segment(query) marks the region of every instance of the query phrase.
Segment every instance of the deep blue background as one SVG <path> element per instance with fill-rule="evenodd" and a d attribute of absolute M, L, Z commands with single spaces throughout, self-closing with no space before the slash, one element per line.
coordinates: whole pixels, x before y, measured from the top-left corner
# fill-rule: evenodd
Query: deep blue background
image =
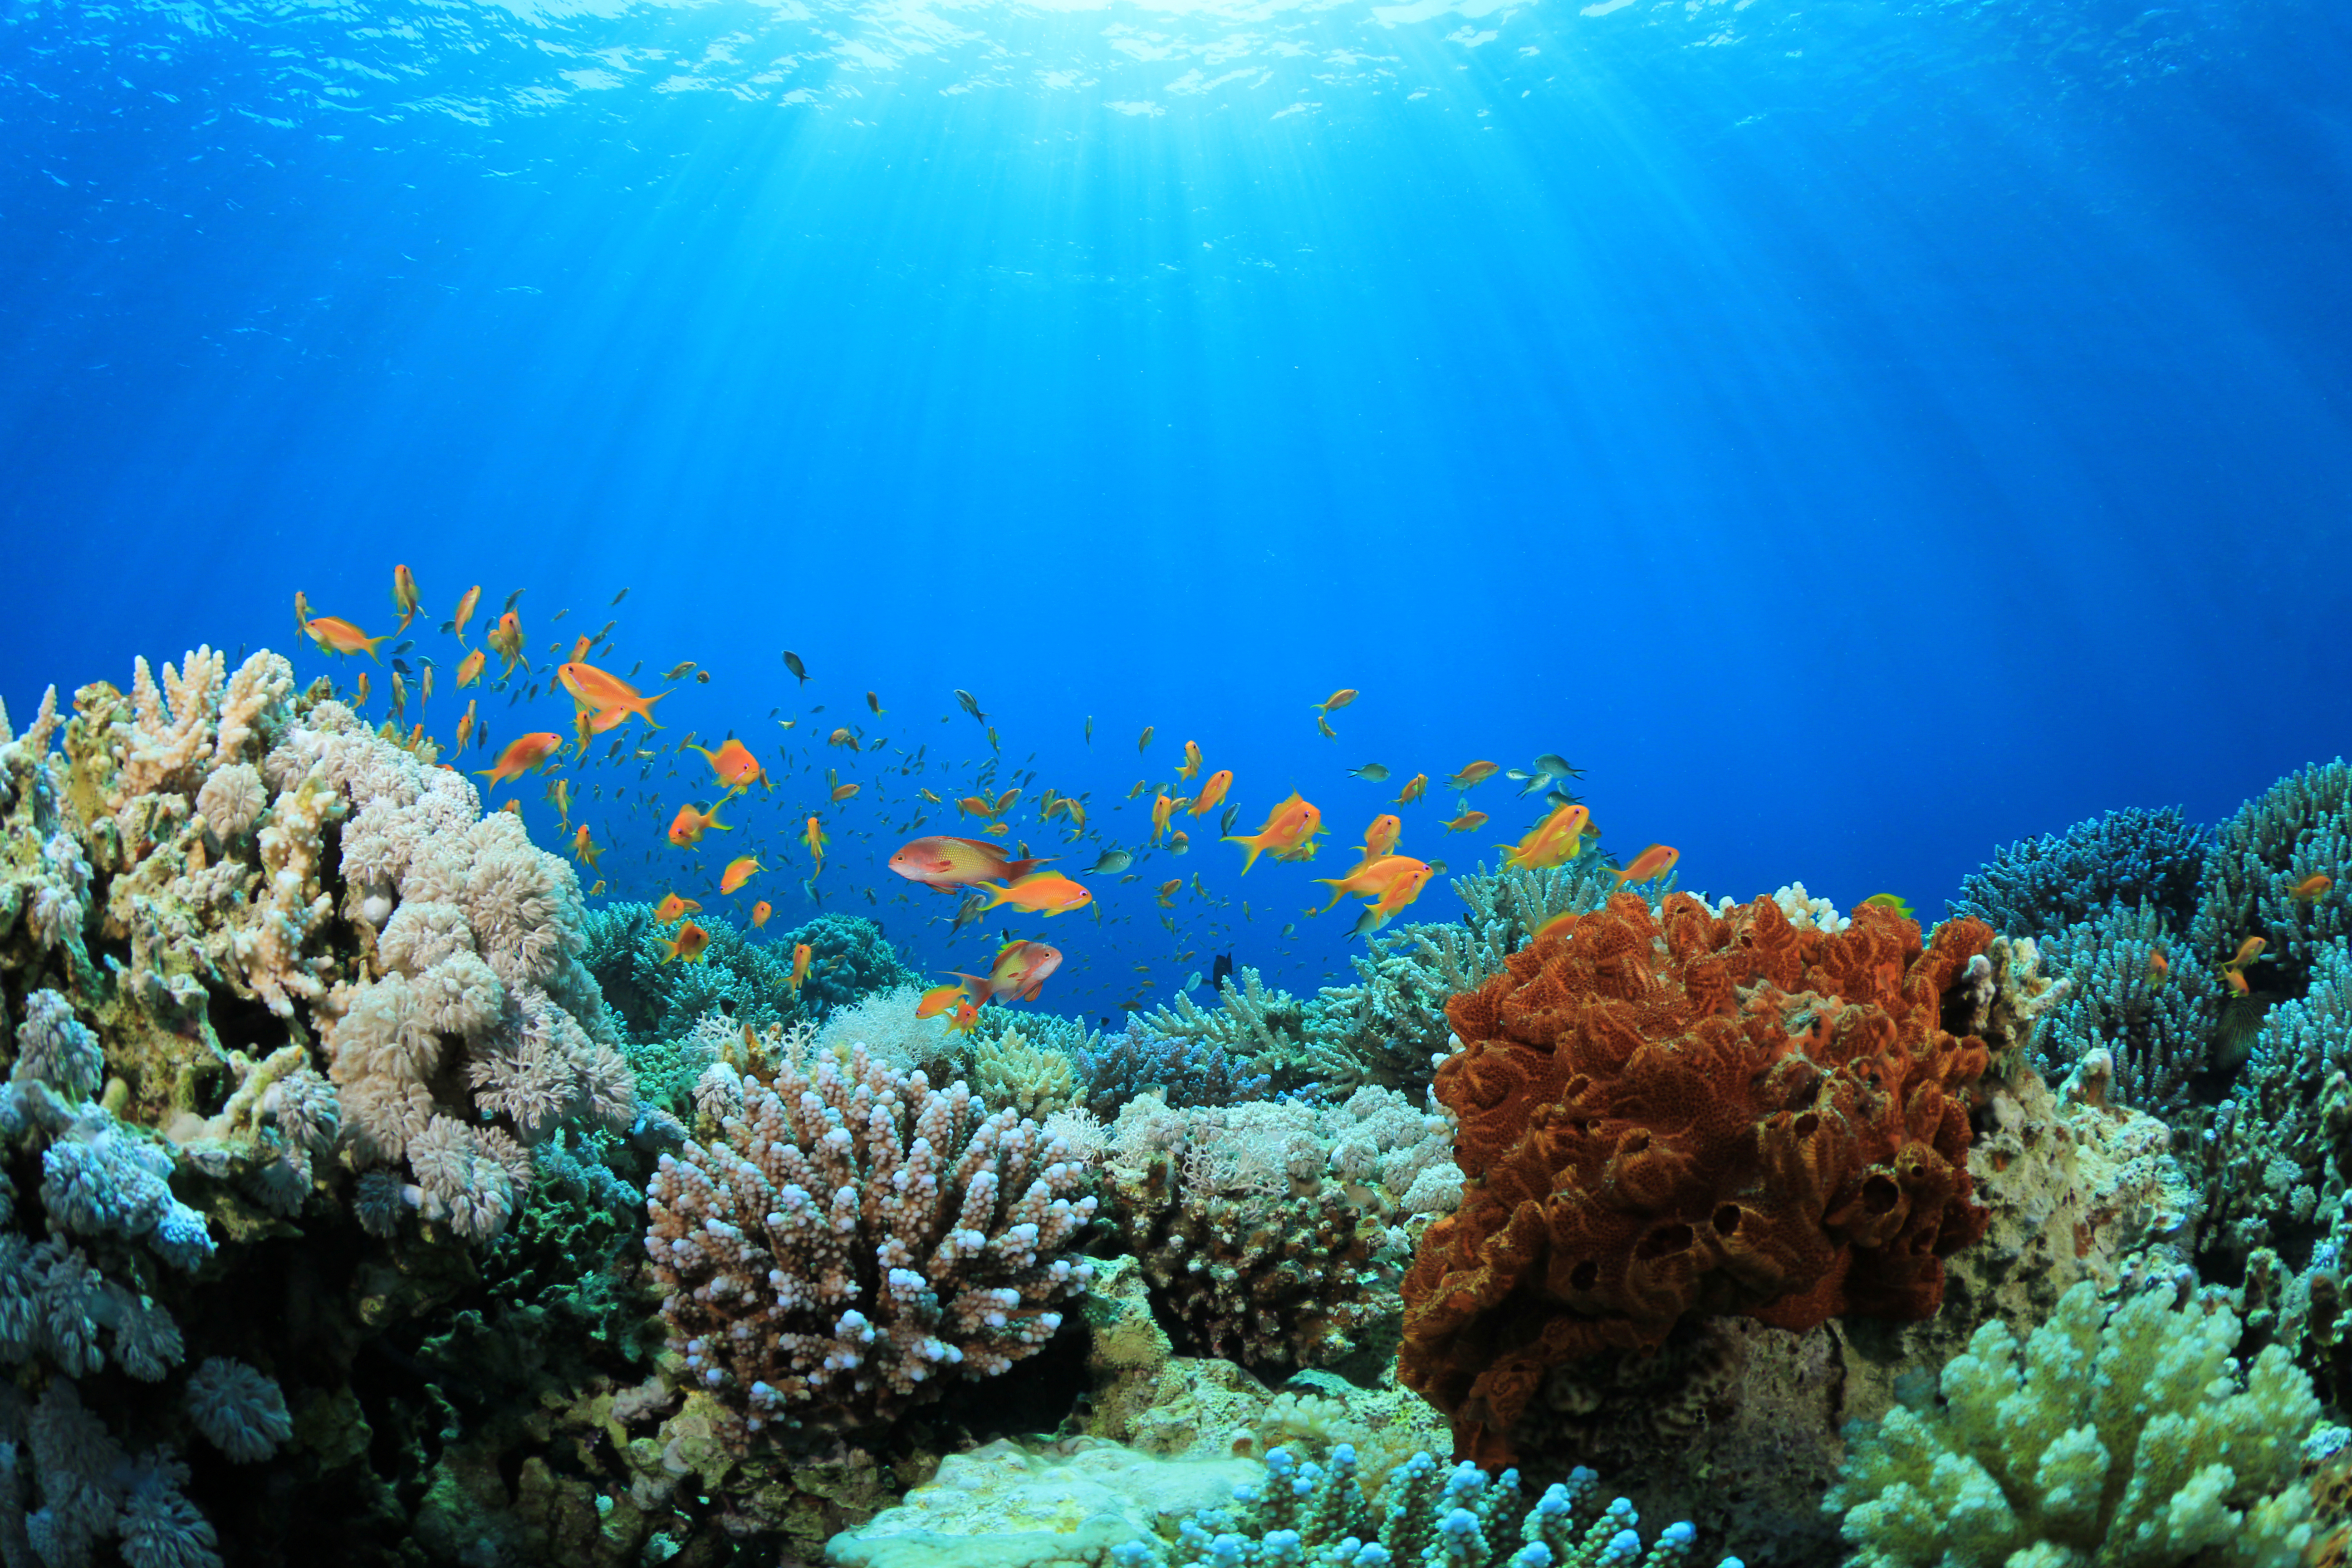
<path fill-rule="evenodd" d="M 1006 745 L 1130 843 L 1141 808 L 1106 809 L 1198 738 L 1251 824 L 1292 786 L 1321 803 L 1335 831 L 1325 876 L 1388 795 L 1339 772 L 1378 759 L 1404 775 L 1559 750 L 1576 764 L 1612 849 L 1677 844 L 1686 887 L 1745 897 L 1797 878 L 1843 905 L 1889 889 L 1931 910 L 1996 844 L 2116 805 L 2179 804 L 2210 820 L 2292 768 L 2343 752 L 2352 683 L 2349 390 L 2352 30 L 2322 5 L 1732 6 L 1531 9 L 1386 25 L 1370 11 L 782 11 L 738 5 L 553 16 L 407 1 L 321 11 L 15 5 L 0 35 L 0 508 L 7 545 L 0 690 L 11 708 L 199 643 L 288 646 L 291 593 L 380 631 L 392 563 L 415 568 L 436 619 L 466 584 L 521 589 L 533 651 L 600 624 L 624 584 L 620 662 L 697 659 L 716 674 L 663 706 L 669 737 L 738 730 L 773 757 L 772 706 L 820 731 L 882 694 L 887 731 L 979 755 L 950 688 L 978 693 Z M 1025 923 L 1072 952 L 1065 1005 L 1105 1009 L 1141 960 L 1163 985 L 1228 945 L 1271 963 L 1309 875 L 1210 845 L 1139 868 L 1248 899 L 1257 921 L 1228 937 L 1187 897 L 1172 946 L 1141 882 L 1106 898 L 1131 924 Z M 700 778 L 698 761 L 644 805 L 588 810 L 619 892 L 709 885 L 653 837 Z M 891 904 L 890 827 L 852 807 L 821 889 L 905 937 L 946 906 Z M 1496 780 L 1472 795 L 1491 828 L 1441 839 L 1442 798 L 1409 811 L 1405 847 L 1465 866 L 1529 821 Z M 804 773 L 744 816 L 779 848 L 819 795 Z M 1294 984 L 1336 964 L 1347 927 L 1332 914 L 1278 960 Z M 567 721 L 560 696 L 488 710 L 496 738 Z M 1307 704 L 1342 684 L 1365 693 L 1322 742 Z M 762 884 L 788 925 L 807 912 L 782 874 Z M 801 693 L 777 658 L 790 646 L 818 677 Z M 931 930 L 926 963 L 978 960 Z"/>

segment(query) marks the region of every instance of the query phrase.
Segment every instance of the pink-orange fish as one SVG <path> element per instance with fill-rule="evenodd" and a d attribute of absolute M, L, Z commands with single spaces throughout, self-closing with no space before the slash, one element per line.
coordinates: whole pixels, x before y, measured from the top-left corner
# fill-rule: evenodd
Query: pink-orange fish
<path fill-rule="evenodd" d="M 738 794 L 756 781 L 765 789 L 770 784 L 762 766 L 740 739 L 730 738 L 716 750 L 697 746 L 691 748 L 702 753 L 729 795 Z"/>
<path fill-rule="evenodd" d="M 477 770 L 477 776 L 488 777 L 493 786 L 505 781 L 529 773 L 560 751 L 564 743 L 563 737 L 552 731 L 539 731 L 525 734 L 509 742 L 500 754 L 493 769 Z"/>
<path fill-rule="evenodd" d="M 1620 888 L 1629 883 L 1644 882 L 1662 877 L 1674 867 L 1678 858 L 1678 850 L 1668 846 L 1654 844 L 1648 847 L 1629 864 L 1613 873 Z"/>
<path fill-rule="evenodd" d="M 1500 771 L 1500 765 L 1491 761 L 1479 760 L 1470 763 L 1446 781 L 1445 787 L 1458 791 L 1467 791 Z"/>
<path fill-rule="evenodd" d="M 992 880 L 1012 881 L 1046 862 L 1045 858 L 1008 859 L 1002 847 L 985 840 L 943 836 L 929 836 L 911 840 L 893 854 L 886 864 L 895 874 L 940 890 L 958 890 Z"/>
<path fill-rule="evenodd" d="M 1413 803 L 1422 798 L 1427 787 L 1428 781 L 1426 773 L 1416 773 L 1412 779 L 1406 782 L 1393 804 L 1402 805 Z"/>
<path fill-rule="evenodd" d="M 1558 806 L 1514 846 L 1505 847 L 1502 859 L 1504 866 L 1530 869 L 1550 869 L 1578 858 L 1582 850 L 1582 837 L 1590 821 L 1590 809 L 1580 804 Z"/>
<path fill-rule="evenodd" d="M 1367 828 L 1359 861 L 1349 875 L 1360 871 L 1376 860 L 1391 855 L 1401 839 L 1402 819 L 1393 814 L 1382 814 L 1375 817 Z"/>
<path fill-rule="evenodd" d="M 1045 943 L 1016 939 L 1003 945 L 998 952 L 986 977 L 959 973 L 978 1005 L 1010 1000 L 1033 1001 L 1037 998 L 1045 980 L 1058 968 L 1064 957 L 1060 951 Z"/>
<path fill-rule="evenodd" d="M 794 945 L 791 973 L 787 980 L 788 987 L 797 995 L 808 974 L 813 958 L 813 949 L 810 943 L 803 942 Z"/>
<path fill-rule="evenodd" d="M 558 679 L 577 704 L 593 711 L 600 721 L 611 715 L 611 722 L 598 724 L 600 733 L 633 714 L 642 718 L 649 728 L 661 728 L 653 721 L 652 705 L 668 696 L 667 692 L 647 697 L 621 679 L 576 658 L 559 667 Z"/>
<path fill-rule="evenodd" d="M 763 927 L 772 914 L 772 906 L 768 900 L 759 900 L 753 904 L 751 913 L 751 923 L 756 928 Z"/>
<path fill-rule="evenodd" d="M 419 612 L 420 597 L 418 587 L 409 567 L 404 564 L 395 564 L 394 575 L 393 600 L 401 616 L 398 630 L 404 630 Z"/>
<path fill-rule="evenodd" d="M 700 810 L 692 803 L 681 805 L 667 831 L 667 837 L 673 845 L 681 847 L 692 846 L 709 829 L 731 831 L 731 826 L 719 821 L 717 815 L 720 803 L 716 803 L 707 811 Z"/>
<path fill-rule="evenodd" d="M 710 939 L 709 931 L 690 921 L 681 927 L 674 939 L 664 940 L 660 943 L 664 955 L 660 962 L 664 963 L 681 959 L 689 963 L 702 963 Z"/>
<path fill-rule="evenodd" d="M 723 870 L 719 889 L 721 894 L 732 894 L 743 886 L 753 875 L 765 869 L 755 856 L 746 855 L 731 860 Z"/>
<path fill-rule="evenodd" d="M 657 922 L 665 924 L 673 923 L 690 912 L 698 912 L 702 906 L 696 900 L 688 899 L 673 891 L 667 894 L 656 907 L 654 913 Z"/>
<path fill-rule="evenodd" d="M 305 631 L 322 650 L 341 656 L 362 652 L 374 660 L 378 646 L 389 639 L 390 634 L 371 637 L 352 623 L 334 616 L 320 616 L 305 623 Z"/>
<path fill-rule="evenodd" d="M 1047 916 L 1068 912 L 1084 907 L 1094 900 L 1091 891 L 1061 873 L 1034 870 L 1003 886 L 990 885 L 990 899 L 981 907 L 983 910 L 1008 904 L 1028 912 Z"/>
<path fill-rule="evenodd" d="M 1258 833 L 1249 836 L 1225 836 L 1223 841 L 1243 844 L 1247 849 L 1242 873 L 1245 874 L 1261 852 L 1273 852 L 1277 858 L 1311 858 L 1314 836 L 1321 831 L 1319 809 L 1295 792 L 1273 807 Z"/>
<path fill-rule="evenodd" d="M 1233 780 L 1232 770 L 1220 770 L 1209 776 L 1190 807 L 1191 814 L 1196 817 L 1203 816 L 1223 800 Z"/>

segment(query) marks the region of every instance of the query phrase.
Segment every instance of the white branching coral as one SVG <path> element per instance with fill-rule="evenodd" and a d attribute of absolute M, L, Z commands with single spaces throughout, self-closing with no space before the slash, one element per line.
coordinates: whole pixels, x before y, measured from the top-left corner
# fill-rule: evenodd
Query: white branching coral
<path fill-rule="evenodd" d="M 883 1426 L 955 1379 L 992 1377 L 1038 1351 L 1062 1325 L 1057 1303 L 1084 1294 L 1093 1270 L 1075 1248 L 1095 1209 L 1092 1197 L 1074 1197 L 1086 1172 L 1066 1146 L 1008 1110 L 989 1115 L 961 1081 L 942 1090 L 877 1061 L 860 1046 L 845 1060 L 820 1052 L 812 1067 L 793 1059 L 768 1082 L 715 1064 L 698 1085 L 697 1100 L 721 1135 L 662 1157 L 650 1186 L 647 1249 L 671 1335 L 694 1377 L 741 1414 L 750 1431 L 781 1422 L 847 1428 Z"/>

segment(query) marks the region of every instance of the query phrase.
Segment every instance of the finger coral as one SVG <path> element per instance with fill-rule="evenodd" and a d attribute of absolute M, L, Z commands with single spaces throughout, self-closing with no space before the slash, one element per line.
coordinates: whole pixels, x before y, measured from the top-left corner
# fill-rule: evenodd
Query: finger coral
<path fill-rule="evenodd" d="M 1093 1270 L 1075 1248 L 1096 1207 L 1092 1197 L 1073 1197 L 1087 1173 L 1063 1144 L 1008 1110 L 990 1114 L 961 1081 L 943 1090 L 874 1060 L 859 1046 L 845 1060 L 824 1051 L 806 1066 L 794 1054 L 768 1082 L 715 1063 L 697 1088 L 697 1101 L 720 1135 L 662 1156 L 651 1184 L 646 1246 L 672 1339 L 693 1377 L 742 1417 L 745 1428 L 884 1426 L 954 1380 L 992 1377 L 1039 1351 L 1063 1322 L 1057 1304 L 1083 1294 Z"/>
<path fill-rule="evenodd" d="M 1965 1168 L 1969 1132 L 1963 1096 L 1990 1061 L 1983 1040 L 1945 1027 L 1948 1002 L 1964 1027 L 1988 975 L 1991 931 L 1974 920 L 1948 922 L 1924 950 L 1916 923 L 1867 905 L 1839 932 L 1798 929 L 1769 897 L 1718 915 L 1689 895 L 1670 895 L 1658 910 L 1630 893 L 1510 956 L 1504 971 L 1448 1003 L 1448 1016 L 1465 1045 L 1439 1072 L 1436 1095 L 1459 1119 L 1455 1157 L 1468 1177 L 1460 1211 L 1427 1232 L 1406 1278 L 1402 1377 L 1454 1417 L 1459 1451 L 1486 1463 L 1511 1456 L 1513 1427 L 1552 1368 L 1602 1350 L 1651 1350 L 1690 1314 L 1740 1314 L 1798 1331 L 1850 1311 L 1901 1320 L 1927 1316 L 1940 1301 L 1943 1257 L 1978 1238 L 1986 1222 Z"/>

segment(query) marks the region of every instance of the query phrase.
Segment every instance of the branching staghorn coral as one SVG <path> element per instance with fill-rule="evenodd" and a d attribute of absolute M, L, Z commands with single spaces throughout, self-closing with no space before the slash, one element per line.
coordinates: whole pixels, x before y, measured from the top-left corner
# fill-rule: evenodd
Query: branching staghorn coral
<path fill-rule="evenodd" d="M 1081 1093 L 1075 1064 L 1061 1051 L 1032 1045 L 1018 1026 L 1011 1026 L 993 1040 L 983 1040 L 975 1049 L 971 1082 L 974 1093 L 989 1107 L 1010 1110 L 1025 1120 L 1043 1121 L 1055 1112 L 1069 1110 L 1078 1102 Z"/>
<path fill-rule="evenodd" d="M 1108 1037 L 1095 1036 L 1070 1049 L 1083 1082 L 1087 1107 L 1096 1117 L 1115 1119 L 1122 1106 L 1145 1092 L 1158 1092 L 1170 1106 L 1227 1105 L 1264 1094 L 1271 1079 L 1265 1073 L 1250 1074 L 1221 1044 L 1206 1039 L 1181 1039 L 1137 1028 Z"/>
<path fill-rule="evenodd" d="M 1076 1250 L 1096 1203 L 1075 1194 L 1086 1173 L 1063 1145 L 1008 1111 L 987 1113 L 961 1082 L 942 1090 L 877 1061 L 860 1046 L 844 1060 L 821 1050 L 809 1067 L 792 1059 L 767 1082 L 717 1063 L 697 1089 L 702 1114 L 718 1136 L 662 1157 L 651 1184 L 646 1246 L 672 1337 L 693 1378 L 739 1415 L 747 1431 L 798 1426 L 855 1429 L 884 1426 L 957 1378 L 990 1378 L 1037 1352 L 1062 1324 L 1059 1303 L 1083 1294 L 1093 1270 Z"/>
<path fill-rule="evenodd" d="M 1321 1463 L 1300 1463 L 1285 1448 L 1268 1454 L 1264 1480 L 1236 1489 L 1234 1506 L 1189 1517 L 1180 1524 L 1171 1568 L 1253 1568 L 1306 1564 L 1319 1568 L 1676 1568 L 1696 1560 L 1696 1533 L 1686 1522 L 1667 1526 L 1644 1552 L 1633 1504 L 1622 1497 L 1601 1507 L 1598 1476 L 1580 1466 L 1522 1515 L 1518 1472 L 1507 1469 L 1496 1478 L 1466 1462 L 1447 1469 L 1425 1451 L 1394 1468 L 1374 1501 L 1363 1489 L 1353 1446 L 1340 1445 Z M 1148 1548 L 1129 1544 L 1110 1552 L 1115 1568 L 1142 1568 L 1152 1561 Z M 1720 1568 L 1740 1568 L 1737 1558 L 1725 1560 Z"/>
<path fill-rule="evenodd" d="M 1304 1002 L 1284 990 L 1265 987 L 1256 968 L 1244 966 L 1220 982 L 1220 1005 L 1213 1011 L 1203 1009 L 1181 992 L 1149 1017 L 1136 1019 L 1130 1031 L 1212 1047 L 1268 1076 L 1278 1091 L 1301 1090 L 1337 1099 L 1364 1081 L 1369 1065 L 1349 1037 L 1349 1019 L 1329 1017 L 1319 1002 Z"/>
<path fill-rule="evenodd" d="M 2219 1016 L 2221 986 L 2210 966 L 2187 961 L 2186 945 L 2154 905 L 2144 902 L 2133 909 L 2111 904 L 2085 921 L 2059 929 L 2037 943 L 2042 966 L 2068 982 L 2068 993 L 2051 1010 L 2032 1053 L 2034 1065 L 2047 1080 L 2060 1081 L 2094 1050 L 2107 1049 L 2116 1064 L 2116 1087 L 2121 1101 L 2182 1124 L 2188 1120 L 2189 1079 L 2204 1067 Z M 2151 966 L 2159 957 L 2168 974 Z"/>
<path fill-rule="evenodd" d="M 2241 807 L 2215 835 L 2205 862 L 2196 916 L 2189 927 L 2189 962 L 2211 967 L 2231 960 L 2243 939 L 2260 935 L 2267 944 L 2261 960 L 2245 967 L 2245 976 L 2257 994 L 2296 996 L 2322 946 L 2352 933 L 2352 891 L 2344 885 L 2352 868 L 2352 769 L 2340 759 L 2291 774 Z M 2296 888 L 2321 874 L 2337 884 L 2326 897 L 2297 898 Z"/>
<path fill-rule="evenodd" d="M 2068 1290 L 2053 1317 L 2021 1344 L 2004 1322 L 1987 1322 L 1940 1376 L 1941 1402 L 1896 1407 L 1876 1426 L 1852 1426 L 1843 1475 L 1823 1506 L 1843 1518 L 1856 1568 L 2158 1568 L 2193 1562 L 2293 1568 L 2312 1539 L 2309 1490 L 2298 1478 L 2304 1439 L 2320 1412 L 2309 1383 L 2281 1347 L 2269 1347 L 2243 1372 L 2231 1357 L 2240 1328 L 2232 1313 L 2195 1300 L 2175 1310 L 2170 1290 L 2146 1291 L 2110 1311 L 2088 1281 Z"/>

